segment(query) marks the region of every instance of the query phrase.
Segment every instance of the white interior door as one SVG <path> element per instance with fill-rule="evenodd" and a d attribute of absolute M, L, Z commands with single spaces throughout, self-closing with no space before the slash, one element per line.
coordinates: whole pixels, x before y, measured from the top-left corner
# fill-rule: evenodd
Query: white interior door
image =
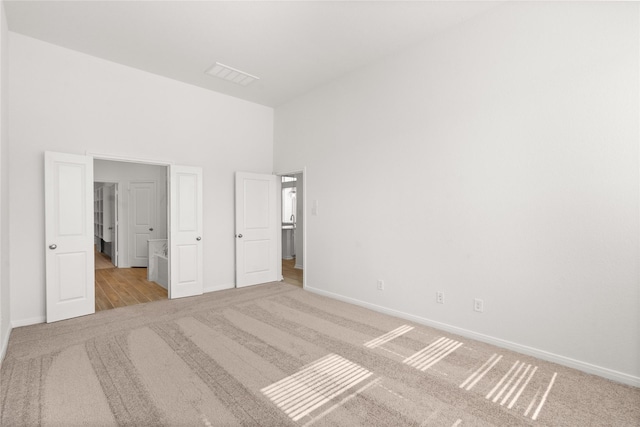
<path fill-rule="evenodd" d="M 170 168 L 170 232 L 169 251 L 170 273 L 169 295 L 170 299 L 198 295 L 203 294 L 203 275 L 202 216 L 203 206 L 202 169 L 198 167 L 177 166 L 173 165 Z"/>
<path fill-rule="evenodd" d="M 276 176 L 241 172 L 236 172 L 235 194 L 236 206 L 236 286 L 241 287 L 278 280 L 278 235 L 280 228 L 276 181 Z"/>
<path fill-rule="evenodd" d="M 93 206 L 93 159 L 89 157 L 61 153 L 45 152 L 45 217 L 46 285 L 46 323 L 95 313 Z"/>
<path fill-rule="evenodd" d="M 129 204 L 130 215 L 129 226 L 129 262 L 131 267 L 148 267 L 148 240 L 157 238 L 155 229 L 157 220 L 156 209 L 156 182 L 148 181 L 150 182 L 134 182 L 130 183 Z"/>
<path fill-rule="evenodd" d="M 110 197 L 112 198 L 110 203 L 111 215 L 111 224 L 109 230 L 111 233 L 111 237 L 112 247 L 111 254 L 112 262 L 117 268 L 118 264 L 118 195 L 118 184 L 112 184 Z"/>

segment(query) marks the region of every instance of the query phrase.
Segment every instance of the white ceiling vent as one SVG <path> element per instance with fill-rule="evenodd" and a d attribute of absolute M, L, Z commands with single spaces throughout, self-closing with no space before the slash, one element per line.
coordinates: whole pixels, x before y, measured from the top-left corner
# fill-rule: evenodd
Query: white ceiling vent
<path fill-rule="evenodd" d="M 216 62 L 212 67 L 205 71 L 206 74 L 220 78 L 244 86 L 248 85 L 256 80 L 259 80 L 259 78 L 255 76 L 249 74 L 233 68 L 220 63 Z"/>

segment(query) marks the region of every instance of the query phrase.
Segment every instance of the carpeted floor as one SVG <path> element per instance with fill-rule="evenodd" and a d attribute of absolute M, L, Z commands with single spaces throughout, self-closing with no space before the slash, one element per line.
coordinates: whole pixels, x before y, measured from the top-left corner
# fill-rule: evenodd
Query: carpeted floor
<path fill-rule="evenodd" d="M 111 426 L 284 426 L 288 425 L 351 426 L 640 426 L 640 390 L 594 376 L 317 295 L 288 284 L 274 283 L 247 288 L 218 292 L 196 297 L 120 308 L 61 322 L 14 329 L 1 373 L 1 422 L 2 426 Z"/>

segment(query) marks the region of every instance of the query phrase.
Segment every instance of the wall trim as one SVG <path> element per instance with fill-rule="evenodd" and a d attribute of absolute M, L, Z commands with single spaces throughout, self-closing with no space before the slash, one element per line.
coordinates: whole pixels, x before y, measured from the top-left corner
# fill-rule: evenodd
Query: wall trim
<path fill-rule="evenodd" d="M 341 301 L 364 307 L 375 311 L 394 316 L 455 334 L 517 352 L 578 370 L 631 386 L 640 387 L 640 377 L 627 374 L 585 362 L 516 343 L 436 321 L 363 301 L 306 285 L 304 289 L 317 294 Z"/>
<path fill-rule="evenodd" d="M 13 327 L 10 325 L 8 330 L 6 336 L 0 346 L 0 367 L 4 360 L 8 347 L 8 345 L 10 337 Z"/>
<path fill-rule="evenodd" d="M 32 318 L 15 320 L 11 321 L 11 327 L 14 328 L 25 326 L 29 326 L 35 324 L 45 323 L 46 321 L 46 317 L 44 316 L 37 316 L 39 317 L 34 317 Z"/>
<path fill-rule="evenodd" d="M 174 164 L 174 162 L 166 160 L 155 159 L 149 158 L 140 158 L 127 155 L 120 155 L 85 151 L 85 155 L 93 158 L 99 160 L 106 160 L 120 162 L 140 163 L 143 164 L 165 166 L 170 166 Z"/>
<path fill-rule="evenodd" d="M 47 318 L 44 316 L 32 317 L 34 318 L 15 320 L 11 321 L 10 325 L 11 328 L 15 328 L 24 326 L 28 326 L 36 324 L 45 323 Z M 206 293 L 235 288 L 235 283 L 229 283 L 227 284 L 217 285 L 203 288 L 203 293 Z"/>

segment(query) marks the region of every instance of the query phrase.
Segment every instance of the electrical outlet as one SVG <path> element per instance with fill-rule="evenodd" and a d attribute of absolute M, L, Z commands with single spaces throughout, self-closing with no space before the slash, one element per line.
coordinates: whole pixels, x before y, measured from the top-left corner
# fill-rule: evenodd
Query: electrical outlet
<path fill-rule="evenodd" d="M 377 289 L 380 290 L 384 290 L 384 281 L 380 279 L 377 282 Z"/>
<path fill-rule="evenodd" d="M 474 299 L 474 310 L 477 312 L 483 312 L 483 300 L 481 299 Z"/>
<path fill-rule="evenodd" d="M 436 292 L 436 302 L 440 304 L 444 304 L 444 293 L 442 292 Z"/>

